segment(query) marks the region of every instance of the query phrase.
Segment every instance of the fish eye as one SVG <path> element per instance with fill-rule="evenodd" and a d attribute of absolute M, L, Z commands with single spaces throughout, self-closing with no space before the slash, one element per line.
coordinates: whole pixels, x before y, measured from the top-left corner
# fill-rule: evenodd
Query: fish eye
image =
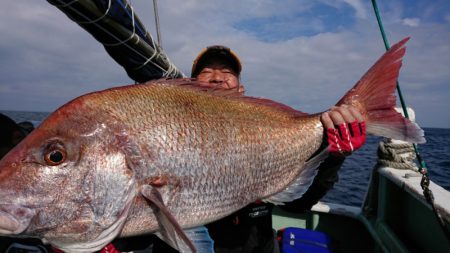
<path fill-rule="evenodd" d="M 44 154 L 44 159 L 47 164 L 47 165 L 54 166 L 58 165 L 62 163 L 66 160 L 67 154 L 64 148 L 60 145 L 56 144 L 57 145 L 49 145 Z"/>

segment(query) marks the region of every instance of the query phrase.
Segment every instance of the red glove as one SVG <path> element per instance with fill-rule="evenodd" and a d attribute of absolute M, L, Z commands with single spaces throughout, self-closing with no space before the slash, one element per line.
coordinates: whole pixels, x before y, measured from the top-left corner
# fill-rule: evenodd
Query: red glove
<path fill-rule="evenodd" d="M 365 122 L 357 123 L 359 122 L 355 121 L 349 124 L 345 123 L 340 125 L 336 128 L 328 128 L 326 132 L 328 137 L 327 139 L 329 146 L 329 152 L 333 155 L 340 157 L 344 157 L 350 154 L 361 147 L 365 143 L 366 137 L 366 129 Z"/>
<path fill-rule="evenodd" d="M 109 243 L 109 244 L 102 248 L 99 252 L 100 253 L 120 253 L 114 246 L 112 243 Z M 58 249 L 53 247 L 52 249 L 54 253 L 64 253 L 64 251 Z"/>
<path fill-rule="evenodd" d="M 112 243 L 109 243 L 109 244 L 105 246 L 105 247 L 100 250 L 100 253 L 120 253 L 115 247 Z"/>

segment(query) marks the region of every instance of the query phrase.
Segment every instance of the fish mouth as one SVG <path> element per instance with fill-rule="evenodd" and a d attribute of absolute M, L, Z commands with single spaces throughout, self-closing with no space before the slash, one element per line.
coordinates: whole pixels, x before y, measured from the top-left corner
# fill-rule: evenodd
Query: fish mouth
<path fill-rule="evenodd" d="M 29 225 L 31 220 L 35 215 L 35 211 L 18 205 L 14 205 L 0 205 L 0 234 L 8 235 L 13 234 L 17 234 L 21 233 L 26 230 Z"/>

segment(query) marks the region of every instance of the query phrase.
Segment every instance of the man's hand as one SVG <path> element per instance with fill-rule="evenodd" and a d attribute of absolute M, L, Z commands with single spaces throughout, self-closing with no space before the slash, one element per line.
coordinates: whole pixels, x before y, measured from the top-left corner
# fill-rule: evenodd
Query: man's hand
<path fill-rule="evenodd" d="M 334 107 L 321 115 L 321 120 L 323 125 L 326 130 L 327 139 L 329 146 L 329 150 L 332 155 L 339 157 L 345 157 L 361 147 L 365 143 L 366 137 L 366 129 L 364 119 L 363 117 L 355 107 L 346 105 L 343 105 Z"/>

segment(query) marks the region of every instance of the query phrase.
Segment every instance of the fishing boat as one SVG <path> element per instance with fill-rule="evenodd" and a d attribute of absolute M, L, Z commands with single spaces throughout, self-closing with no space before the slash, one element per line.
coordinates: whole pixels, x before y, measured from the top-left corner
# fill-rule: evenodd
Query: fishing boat
<path fill-rule="evenodd" d="M 378 150 L 378 162 L 374 165 L 364 201 L 361 206 L 350 206 L 333 203 L 320 202 L 314 206 L 311 211 L 300 213 L 289 212 L 277 207 L 273 211 L 273 228 L 278 231 L 292 227 L 320 233 L 331 239 L 326 243 L 294 237 L 286 243 L 295 243 L 299 240 L 304 243 L 317 247 L 318 252 L 450 252 L 450 192 L 429 180 L 426 166 L 419 153 L 417 146 L 394 140 L 385 140 L 380 142 Z M 48 0 L 48 2 L 58 8 L 87 31 L 102 44 L 113 59 L 125 69 L 129 76 L 137 82 L 142 82 L 162 77 L 175 78 L 184 77 L 183 73 L 171 62 L 159 44 L 144 27 L 127 0 Z M 381 29 L 382 27 L 375 1 L 372 1 Z M 408 117 L 414 113 L 404 107 L 403 112 Z M 157 11 L 154 16 L 158 24 Z M 383 37 L 388 49 L 385 37 Z"/>

